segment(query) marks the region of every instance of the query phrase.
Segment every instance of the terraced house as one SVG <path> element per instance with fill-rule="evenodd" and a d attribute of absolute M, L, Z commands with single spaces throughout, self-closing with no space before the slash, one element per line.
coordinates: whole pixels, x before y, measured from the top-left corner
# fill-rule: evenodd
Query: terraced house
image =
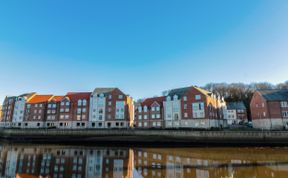
<path fill-rule="evenodd" d="M 135 111 L 134 126 L 138 128 L 163 128 L 164 126 L 164 116 L 163 103 L 165 99 L 164 95 L 160 97 L 148 98 L 138 104 L 136 108 L 135 106 Z"/>
<path fill-rule="evenodd" d="M 24 127 L 29 128 L 41 128 L 45 127 L 47 114 L 46 115 L 47 110 L 47 106 L 49 101 L 53 98 L 53 95 L 42 95 L 36 94 L 28 100 L 27 101 L 25 106 L 24 121 Z"/>
<path fill-rule="evenodd" d="M 2 107 L 2 114 L 0 124 L 1 127 L 10 127 L 12 122 L 13 115 L 15 102 L 16 101 L 16 97 L 14 96 L 8 96 L 10 97 L 5 97 Z"/>
<path fill-rule="evenodd" d="M 25 108 L 27 101 L 29 100 L 37 94 L 35 93 L 28 93 L 16 97 L 15 102 L 15 104 L 13 114 L 12 123 L 12 127 L 23 127 L 24 116 Z"/>
<path fill-rule="evenodd" d="M 90 114 L 89 127 L 94 128 L 125 128 L 129 127 L 133 125 L 134 115 L 134 111 L 133 98 L 125 94 L 117 88 L 96 88 L 91 95 L 90 106 Z"/>
<path fill-rule="evenodd" d="M 195 86 L 180 88 L 171 90 L 166 97 L 164 103 L 164 120 L 166 128 L 202 128 L 223 127 L 224 123 L 224 117 L 223 110 L 226 106 L 224 99 L 210 92 Z"/>
<path fill-rule="evenodd" d="M 273 130 L 276 129 L 283 129 L 288 127 L 288 90 L 259 90 L 255 92 L 254 93 L 250 104 L 252 119 L 254 128 Z"/>
<path fill-rule="evenodd" d="M 60 106 L 59 129 L 60 128 L 86 128 L 88 124 L 89 115 L 90 101 L 91 92 L 69 92 L 61 99 Z"/>

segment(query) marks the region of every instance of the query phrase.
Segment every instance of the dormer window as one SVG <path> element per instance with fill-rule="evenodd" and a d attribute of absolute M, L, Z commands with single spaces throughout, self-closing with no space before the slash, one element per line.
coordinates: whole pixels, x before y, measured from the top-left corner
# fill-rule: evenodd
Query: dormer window
<path fill-rule="evenodd" d="M 123 99 L 123 95 L 119 95 L 118 98 L 119 99 Z"/>
<path fill-rule="evenodd" d="M 99 96 L 100 98 L 104 98 L 104 94 L 102 92 Z"/>
<path fill-rule="evenodd" d="M 147 112 L 147 106 L 144 106 L 144 112 Z"/>
<path fill-rule="evenodd" d="M 66 106 L 69 106 L 70 104 L 70 102 L 66 102 Z"/>
<path fill-rule="evenodd" d="M 171 97 L 169 96 L 167 96 L 166 100 L 169 101 L 171 101 Z"/>
<path fill-rule="evenodd" d="M 178 100 L 178 96 L 176 95 L 174 95 L 173 98 L 173 100 Z"/>
<path fill-rule="evenodd" d="M 64 106 L 65 104 L 65 102 L 63 100 L 61 103 L 61 106 Z"/>
<path fill-rule="evenodd" d="M 195 100 L 201 100 L 201 95 L 195 95 Z"/>

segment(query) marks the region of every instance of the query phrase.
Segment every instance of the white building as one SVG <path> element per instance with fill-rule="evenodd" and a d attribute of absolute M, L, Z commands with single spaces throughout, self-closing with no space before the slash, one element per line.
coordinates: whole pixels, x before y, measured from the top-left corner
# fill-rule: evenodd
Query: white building
<path fill-rule="evenodd" d="M 165 127 L 169 128 L 170 127 L 178 127 L 180 126 L 181 114 L 181 102 L 177 95 L 174 95 L 173 98 L 171 96 L 167 96 L 166 99 L 163 104 L 164 106 L 164 113 Z"/>
<path fill-rule="evenodd" d="M 13 114 L 12 123 L 12 127 L 22 127 L 23 121 L 24 121 L 24 117 L 25 105 L 27 101 L 28 100 L 36 95 L 36 93 L 27 93 L 29 94 L 24 94 L 17 97 L 15 102 Z"/>

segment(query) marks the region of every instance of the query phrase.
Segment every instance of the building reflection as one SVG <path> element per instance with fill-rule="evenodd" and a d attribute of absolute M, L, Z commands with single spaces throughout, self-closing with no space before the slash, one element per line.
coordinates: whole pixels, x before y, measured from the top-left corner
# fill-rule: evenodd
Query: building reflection
<path fill-rule="evenodd" d="M 132 149 L 128 148 L 80 147 L 74 146 L 36 145 L 2 144 L 0 147 L 0 171 L 1 177 L 14 178 L 37 178 L 41 177 L 52 178 L 64 178 L 68 177 L 77 178 L 130 178 L 134 177 L 153 178 L 266 178 L 270 177 L 281 178 L 286 178 L 288 174 L 288 149 L 277 149 L 267 148 L 263 149 L 251 148 L 171 148 L 136 148 Z"/>

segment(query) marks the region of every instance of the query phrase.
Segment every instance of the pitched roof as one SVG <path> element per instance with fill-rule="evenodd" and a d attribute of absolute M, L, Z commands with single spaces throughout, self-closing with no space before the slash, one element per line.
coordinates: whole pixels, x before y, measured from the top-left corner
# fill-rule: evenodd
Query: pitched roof
<path fill-rule="evenodd" d="M 258 90 L 259 93 L 268 101 L 279 101 L 288 100 L 288 90 L 271 89 L 270 89 L 266 89 L 268 90 Z"/>
<path fill-rule="evenodd" d="M 72 101 L 77 101 L 79 99 L 84 99 L 89 100 L 91 95 L 91 92 L 68 92 L 64 98 L 67 97 Z"/>
<path fill-rule="evenodd" d="M 246 110 L 246 108 L 243 102 L 230 102 L 225 105 L 227 105 L 227 109 L 230 110 L 238 109 L 245 110 Z"/>
<path fill-rule="evenodd" d="M 93 92 L 94 93 L 101 94 L 101 93 L 105 94 L 111 92 L 117 88 L 95 88 Z"/>
<path fill-rule="evenodd" d="M 21 97 L 25 97 L 29 98 L 33 96 L 35 93 L 36 95 L 36 92 L 32 92 L 30 93 L 26 93 L 18 96 Z"/>
<path fill-rule="evenodd" d="M 146 106 L 149 107 L 155 102 L 156 102 L 161 106 L 163 106 L 163 102 L 165 99 L 165 97 L 163 96 L 159 97 L 157 97 L 149 98 L 145 99 L 141 104 L 142 106 Z"/>
<path fill-rule="evenodd" d="M 63 96 L 53 96 L 50 100 L 50 101 L 59 102 L 65 97 Z"/>
<path fill-rule="evenodd" d="M 192 88 L 190 87 L 185 87 L 183 88 L 179 88 L 170 90 L 168 94 L 168 96 L 173 97 L 175 95 L 176 95 L 180 98 L 185 95 L 186 92 L 190 89 Z"/>
<path fill-rule="evenodd" d="M 39 103 L 48 102 L 49 100 L 50 99 L 54 96 L 52 95 L 35 95 L 26 102 L 29 104 L 34 104 Z"/>
<path fill-rule="evenodd" d="M 168 94 L 168 96 L 173 97 L 175 95 L 176 95 L 180 98 L 184 96 L 187 91 L 193 88 L 197 90 L 202 93 L 202 94 L 207 96 L 211 96 L 212 93 L 211 92 L 195 86 L 190 86 L 192 87 L 187 87 L 175 89 L 172 89 Z"/>
<path fill-rule="evenodd" d="M 203 94 L 207 96 L 211 96 L 212 92 L 206 90 L 195 86 L 193 87 Z"/>

